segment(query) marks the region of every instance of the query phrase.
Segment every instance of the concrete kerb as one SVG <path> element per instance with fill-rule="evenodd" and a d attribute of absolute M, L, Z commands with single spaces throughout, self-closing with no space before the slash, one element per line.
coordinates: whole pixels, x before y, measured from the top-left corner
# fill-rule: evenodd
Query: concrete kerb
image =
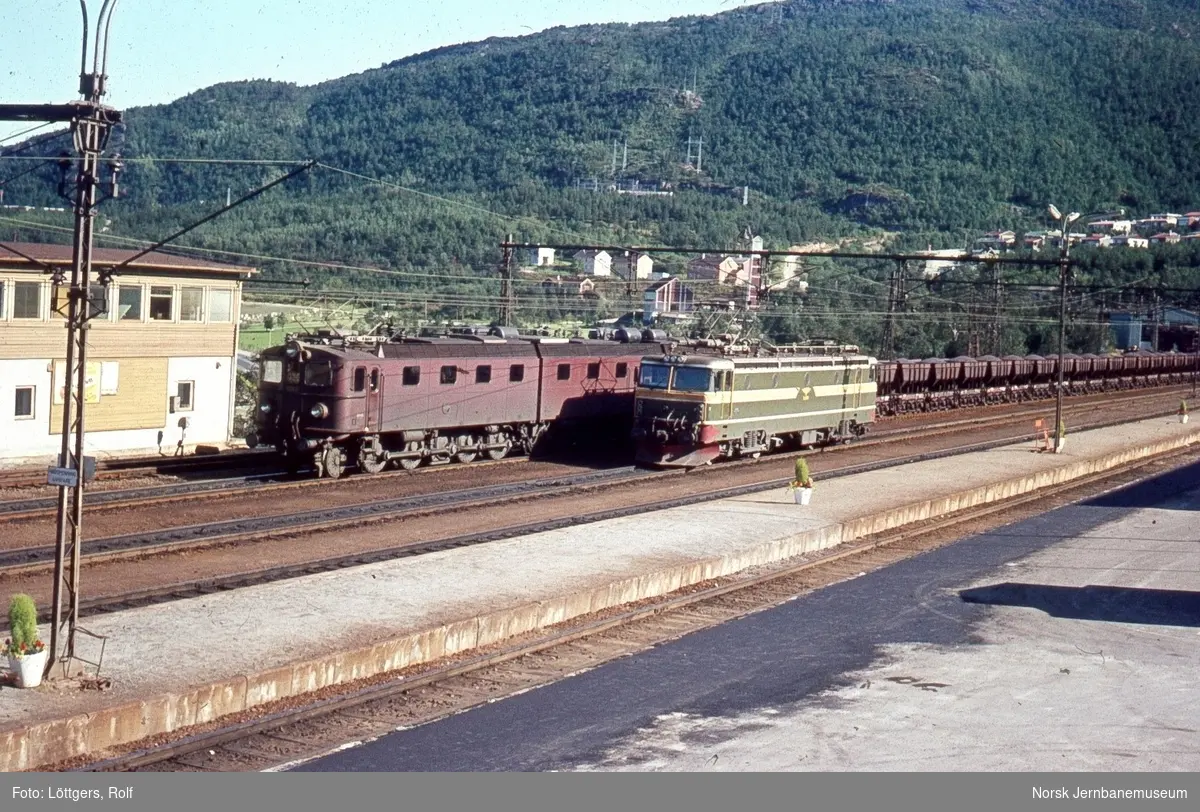
<path fill-rule="evenodd" d="M 815 527 L 725 555 L 624 578 L 604 586 L 499 611 L 408 634 L 353 651 L 346 651 L 192 688 L 184 693 L 152 697 L 89 713 L 0 732 L 0 770 L 8 772 L 30 770 L 83 755 L 97 756 L 109 748 L 126 745 L 325 688 L 425 663 L 500 642 L 577 617 L 649 598 L 659 597 L 694 584 L 834 546 L 897 527 L 1063 483 L 1120 466 L 1125 463 L 1183 448 L 1196 442 L 1198 435 L 1188 434 L 1091 459 L 1075 461 L 1029 475 L 891 509 L 849 521 Z"/>

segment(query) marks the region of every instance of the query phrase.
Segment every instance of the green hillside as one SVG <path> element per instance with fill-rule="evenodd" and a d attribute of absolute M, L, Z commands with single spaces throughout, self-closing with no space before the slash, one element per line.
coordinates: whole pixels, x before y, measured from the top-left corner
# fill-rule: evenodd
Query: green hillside
<path fill-rule="evenodd" d="M 128 110 L 119 148 L 127 157 L 317 160 L 396 185 L 382 186 L 319 169 L 189 236 L 191 244 L 268 256 L 331 260 L 390 271 L 325 270 L 257 260 L 275 275 L 307 276 L 334 285 L 437 288 L 457 285 L 496 266 L 501 238 L 736 247 L 747 228 L 774 245 L 900 231 L 900 246 L 960 247 L 984 229 L 1046 227 L 1045 202 L 1084 211 L 1121 206 L 1137 212 L 1200 209 L 1200 7 L 1191 0 L 794 0 L 657 23 L 559 28 L 522 38 L 496 39 L 444 48 L 309 88 L 256 80 L 210 87 L 168 105 Z M 281 173 L 279 166 L 133 163 L 124 182 L 125 198 L 105 205 L 113 233 L 152 238 Z M 572 188 L 588 179 L 671 186 L 674 197 L 629 197 Z M 7 202 L 48 202 L 50 170 L 8 183 Z M 701 172 L 685 164 L 689 139 L 703 139 Z M 52 141 L 35 147 L 54 155 L 61 145 Z M 14 236 L 13 225 L 0 221 L 0 236 Z"/>

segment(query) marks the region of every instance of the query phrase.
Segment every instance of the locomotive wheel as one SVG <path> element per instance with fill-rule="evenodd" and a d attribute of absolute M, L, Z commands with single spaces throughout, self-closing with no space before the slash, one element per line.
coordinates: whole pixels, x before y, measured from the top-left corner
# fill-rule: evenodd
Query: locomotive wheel
<path fill-rule="evenodd" d="M 400 467 L 404 470 L 410 471 L 415 469 L 421 465 L 421 458 L 402 458 L 397 460 Z"/>
<path fill-rule="evenodd" d="M 326 450 L 322 456 L 322 461 L 326 476 L 332 479 L 337 479 L 341 477 L 345 470 L 345 457 L 341 449 L 333 447 Z"/>
<path fill-rule="evenodd" d="M 507 448 L 503 448 L 499 449 L 490 449 L 486 451 L 487 456 L 492 460 L 497 461 L 503 458 L 506 454 L 508 450 Z"/>
<path fill-rule="evenodd" d="M 360 454 L 358 464 L 360 469 L 364 472 L 370 474 L 376 474 L 381 472 L 386 468 L 388 461 L 386 458 Z"/>
<path fill-rule="evenodd" d="M 469 463 L 474 461 L 477 457 L 477 452 L 473 451 L 460 451 L 455 454 L 454 459 L 460 463 Z"/>

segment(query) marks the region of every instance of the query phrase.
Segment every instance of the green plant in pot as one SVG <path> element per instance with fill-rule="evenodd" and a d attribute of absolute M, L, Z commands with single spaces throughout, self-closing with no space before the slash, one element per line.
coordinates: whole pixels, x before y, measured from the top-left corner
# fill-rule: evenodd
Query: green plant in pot
<path fill-rule="evenodd" d="M 795 461 L 795 475 L 793 480 L 788 487 L 794 491 L 796 504 L 808 504 L 811 499 L 813 483 L 806 460 L 801 457 Z"/>
<path fill-rule="evenodd" d="M 17 687 L 28 688 L 35 687 L 41 683 L 48 654 L 38 633 L 37 610 L 34 600 L 27 594 L 18 594 L 11 597 L 9 607 L 9 621 L 11 637 L 5 642 L 5 650 L 8 656 L 10 669 L 15 673 Z"/>
<path fill-rule="evenodd" d="M 1181 400 L 1180 406 L 1177 413 L 1181 423 L 1188 423 L 1188 405 L 1186 400 Z"/>

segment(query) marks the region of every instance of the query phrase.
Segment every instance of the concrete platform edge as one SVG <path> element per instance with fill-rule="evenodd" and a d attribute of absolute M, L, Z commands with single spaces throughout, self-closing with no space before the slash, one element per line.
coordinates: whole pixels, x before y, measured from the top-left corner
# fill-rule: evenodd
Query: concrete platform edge
<path fill-rule="evenodd" d="M 493 644 L 580 616 L 663 595 L 694 584 L 831 547 L 894 528 L 1057 485 L 1194 444 L 1200 436 L 1188 434 L 1090 459 L 1075 461 L 1028 475 L 902 506 L 839 524 L 832 524 L 764 542 L 733 553 L 617 580 L 607 585 L 540 602 L 513 607 L 393 638 L 357 650 L 341 652 L 189 689 L 181 693 L 155 696 L 88 713 L 0 731 L 0 770 L 7 772 L 33 770 L 83 755 L 98 757 L 108 748 L 129 745 L 149 737 L 166 734 L 325 688 L 425 663 Z"/>

